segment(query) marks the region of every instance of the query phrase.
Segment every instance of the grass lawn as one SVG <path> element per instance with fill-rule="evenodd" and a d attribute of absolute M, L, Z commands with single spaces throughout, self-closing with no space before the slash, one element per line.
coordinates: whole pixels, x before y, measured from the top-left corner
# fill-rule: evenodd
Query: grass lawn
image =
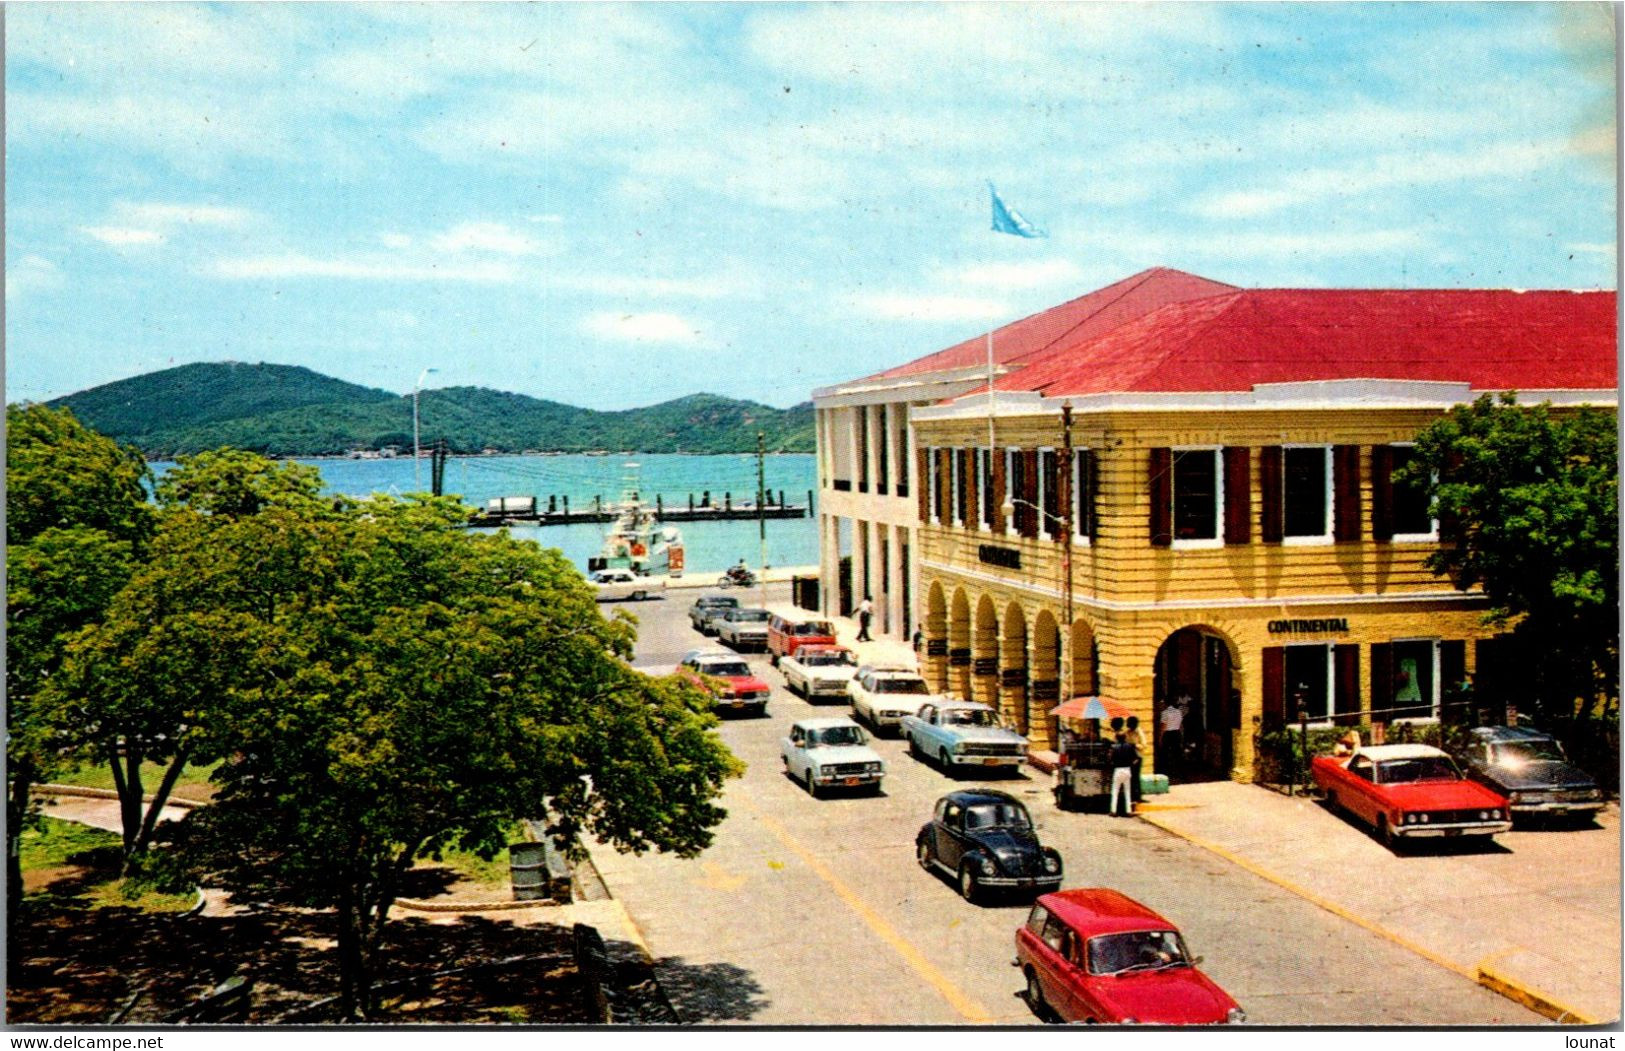
<path fill-rule="evenodd" d="M 421 859 L 417 862 L 418 866 L 442 865 L 454 871 L 460 878 L 483 885 L 508 889 L 510 881 L 510 863 L 509 852 L 505 849 L 499 851 L 489 860 L 481 858 L 474 852 L 449 847 L 443 852 L 441 860 Z M 524 842 L 530 839 L 523 822 L 514 822 L 509 830 L 508 842 Z"/>
<path fill-rule="evenodd" d="M 121 877 L 121 836 L 74 822 L 45 817 L 38 828 L 25 829 L 21 838 L 20 859 L 27 898 L 69 900 L 88 908 L 122 907 L 147 912 L 181 912 L 191 908 L 196 902 L 195 893 L 170 894 L 158 892 L 142 880 Z"/>
<path fill-rule="evenodd" d="M 171 793 L 171 797 L 198 802 L 207 802 L 213 797 L 214 787 L 209 780 L 218 763 L 204 765 L 188 765 L 184 768 Z M 115 788 L 110 769 L 104 765 L 86 766 L 60 775 L 56 783 L 111 790 Z M 166 767 L 151 763 L 142 763 L 141 776 L 144 790 L 150 794 L 161 782 Z"/>

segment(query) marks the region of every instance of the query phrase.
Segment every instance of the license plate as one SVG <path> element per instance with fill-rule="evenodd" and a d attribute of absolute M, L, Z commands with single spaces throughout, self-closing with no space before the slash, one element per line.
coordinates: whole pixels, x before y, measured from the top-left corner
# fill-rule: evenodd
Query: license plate
<path fill-rule="evenodd" d="M 1459 829 L 1449 829 L 1444 832 L 1447 837 L 1453 837 L 1460 836 L 1463 831 Z"/>
<path fill-rule="evenodd" d="M 1000 765 L 1001 760 L 994 758 L 986 758 L 982 760 L 982 765 L 989 766 L 995 766 Z"/>
<path fill-rule="evenodd" d="M 1562 816 L 1568 813 L 1568 807 L 1552 807 L 1549 812 L 1555 815 Z"/>
<path fill-rule="evenodd" d="M 735 700 L 731 702 L 731 706 L 735 708 L 741 708 L 745 706 L 745 702 L 739 700 Z"/>
<path fill-rule="evenodd" d="M 855 786 L 861 783 L 861 779 L 857 777 L 849 777 L 844 780 L 844 784 L 847 786 Z"/>

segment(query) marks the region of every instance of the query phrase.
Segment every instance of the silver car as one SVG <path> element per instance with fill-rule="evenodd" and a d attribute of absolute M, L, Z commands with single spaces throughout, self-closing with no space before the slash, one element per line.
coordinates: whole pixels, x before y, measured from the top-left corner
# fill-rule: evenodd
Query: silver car
<path fill-rule="evenodd" d="M 766 650 L 770 615 L 765 609 L 740 608 L 726 611 L 712 620 L 718 640 L 727 644 L 736 650 L 751 648 Z"/>

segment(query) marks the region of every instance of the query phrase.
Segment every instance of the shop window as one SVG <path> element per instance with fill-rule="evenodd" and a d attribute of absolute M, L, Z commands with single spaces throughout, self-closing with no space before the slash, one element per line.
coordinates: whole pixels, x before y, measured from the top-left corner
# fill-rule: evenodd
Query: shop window
<path fill-rule="evenodd" d="M 1220 454 L 1218 449 L 1173 450 L 1171 471 L 1172 487 L 1172 532 L 1174 547 L 1214 546 L 1221 543 L 1220 534 L 1222 500 L 1223 496 L 1219 466 Z"/>
<path fill-rule="evenodd" d="M 1332 700 L 1334 693 L 1332 647 L 1327 644 L 1309 644 L 1289 645 L 1285 648 L 1286 719 L 1295 723 L 1300 719 L 1300 713 L 1307 710 L 1309 723 L 1329 722 L 1333 712 Z"/>
<path fill-rule="evenodd" d="M 1387 720 L 1430 719 L 1437 717 L 1438 695 L 1437 655 L 1438 647 L 1436 640 L 1407 640 L 1393 642 L 1389 648 L 1390 666 L 1384 706 L 1388 711 Z"/>
<path fill-rule="evenodd" d="M 1323 446 L 1307 447 L 1284 447 L 1282 455 L 1282 490 L 1283 536 L 1286 543 L 1321 542 L 1330 541 L 1332 494 L 1330 448 Z"/>

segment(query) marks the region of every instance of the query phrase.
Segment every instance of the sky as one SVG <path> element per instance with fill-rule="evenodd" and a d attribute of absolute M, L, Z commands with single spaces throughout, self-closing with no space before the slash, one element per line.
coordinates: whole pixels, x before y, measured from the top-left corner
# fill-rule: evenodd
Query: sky
<path fill-rule="evenodd" d="M 187 5 L 25 3 L 5 7 L 7 401 L 40 400 L 179 364 L 229 360 L 289 364 L 390 391 L 460 385 L 485 386 L 602 410 L 636 407 L 704 391 L 789 407 L 818 388 L 902 363 L 1157 265 L 1245 287 L 1614 288 L 1617 282 L 1615 9 L 1597 4 L 889 4 Z M 991 231 L 987 183 L 1050 236 L 1028 240 Z"/>

